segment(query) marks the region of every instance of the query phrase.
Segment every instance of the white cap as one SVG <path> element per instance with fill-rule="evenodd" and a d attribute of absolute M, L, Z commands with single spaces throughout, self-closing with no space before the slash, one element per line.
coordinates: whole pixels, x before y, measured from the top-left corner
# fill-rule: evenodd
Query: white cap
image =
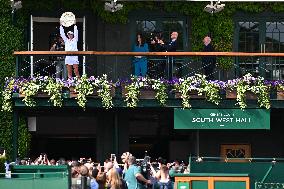
<path fill-rule="evenodd" d="M 75 34 L 71 31 L 68 31 L 67 34 L 73 34 L 71 35 Z"/>

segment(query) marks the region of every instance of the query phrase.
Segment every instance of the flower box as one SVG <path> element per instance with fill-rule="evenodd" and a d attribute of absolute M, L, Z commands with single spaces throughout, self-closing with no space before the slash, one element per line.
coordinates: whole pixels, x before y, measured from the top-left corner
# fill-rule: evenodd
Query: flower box
<path fill-rule="evenodd" d="M 33 97 L 42 98 L 50 97 L 51 96 L 44 92 L 40 92 Z M 21 93 L 13 93 L 13 97 L 21 98 L 25 97 L 25 95 Z"/>
<path fill-rule="evenodd" d="M 226 90 L 226 98 L 229 99 L 236 99 L 237 97 L 237 91 L 235 90 Z M 244 94 L 246 94 L 246 99 L 250 99 L 253 100 L 257 99 L 257 95 L 251 92 L 252 91 L 248 91 Z"/>
<path fill-rule="evenodd" d="M 139 98 L 140 99 L 155 99 L 156 91 L 152 89 L 149 89 L 143 88 L 138 91 L 140 91 Z M 122 97 L 125 98 L 127 91 L 128 90 L 124 87 L 126 86 L 122 86 Z"/>
<path fill-rule="evenodd" d="M 284 91 L 282 90 L 277 90 L 277 100 L 284 100 Z"/>
<path fill-rule="evenodd" d="M 204 94 L 200 95 L 199 96 L 197 91 L 190 91 L 190 98 L 193 99 L 205 99 L 205 95 Z M 181 93 L 179 92 L 175 92 L 174 94 L 175 96 L 174 97 L 178 99 L 181 98 Z"/>

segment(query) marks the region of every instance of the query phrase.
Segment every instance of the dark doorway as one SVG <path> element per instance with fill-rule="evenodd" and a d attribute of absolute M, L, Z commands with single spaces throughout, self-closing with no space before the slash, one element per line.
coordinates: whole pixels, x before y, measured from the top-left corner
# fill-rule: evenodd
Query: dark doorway
<path fill-rule="evenodd" d="M 169 140 L 166 138 L 152 137 L 154 138 L 148 137 L 131 137 L 129 140 L 129 142 L 130 152 L 139 159 L 143 159 L 145 156 L 146 155 L 151 157 L 151 160 L 154 160 L 158 158 L 159 157 L 168 158 L 169 156 L 169 151 L 168 153 L 169 147 Z"/>
<path fill-rule="evenodd" d="M 60 158 L 70 159 L 74 158 L 78 159 L 81 157 L 90 158 L 95 159 L 96 149 L 96 139 L 93 137 L 51 137 L 53 138 L 47 137 L 43 137 L 45 138 L 41 138 L 33 139 L 31 154 L 32 156 L 36 158 L 40 153 L 45 152 L 48 156 L 49 159 L 55 158 L 53 159 L 57 160 Z"/>

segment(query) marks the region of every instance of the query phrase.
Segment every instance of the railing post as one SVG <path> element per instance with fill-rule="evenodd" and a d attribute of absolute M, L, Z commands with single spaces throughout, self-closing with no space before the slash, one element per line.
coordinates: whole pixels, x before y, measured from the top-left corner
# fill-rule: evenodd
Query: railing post
<path fill-rule="evenodd" d="M 18 152 L 18 135 L 19 119 L 19 115 L 18 110 L 14 110 L 13 115 L 13 132 L 12 137 L 13 149 L 13 153 L 12 155 L 13 161 L 16 161 L 17 156 Z"/>
<path fill-rule="evenodd" d="M 30 63 L 30 76 L 33 77 L 34 73 L 33 60 L 33 56 L 31 56 Z"/>
<path fill-rule="evenodd" d="M 16 56 L 16 67 L 15 70 L 16 68 L 15 72 L 16 70 L 15 75 L 17 78 L 19 75 L 19 56 Z"/>

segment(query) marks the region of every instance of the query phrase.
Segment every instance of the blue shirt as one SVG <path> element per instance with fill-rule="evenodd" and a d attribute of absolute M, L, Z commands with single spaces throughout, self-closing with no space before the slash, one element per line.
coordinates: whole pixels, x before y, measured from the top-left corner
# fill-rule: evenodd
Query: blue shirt
<path fill-rule="evenodd" d="M 124 180 L 126 181 L 128 188 L 129 189 L 142 189 L 144 188 L 142 184 L 141 183 L 137 181 L 136 175 L 137 173 L 141 173 L 141 167 L 134 165 L 130 165 L 130 166 L 124 174 Z"/>
<path fill-rule="evenodd" d="M 144 43 L 143 47 L 142 45 L 140 46 L 135 45 L 133 49 L 133 52 L 149 52 L 148 44 L 146 43 Z"/>
<path fill-rule="evenodd" d="M 95 179 L 91 179 L 91 182 L 90 183 L 91 189 L 98 189 L 99 187 L 99 186 L 96 180 Z"/>

